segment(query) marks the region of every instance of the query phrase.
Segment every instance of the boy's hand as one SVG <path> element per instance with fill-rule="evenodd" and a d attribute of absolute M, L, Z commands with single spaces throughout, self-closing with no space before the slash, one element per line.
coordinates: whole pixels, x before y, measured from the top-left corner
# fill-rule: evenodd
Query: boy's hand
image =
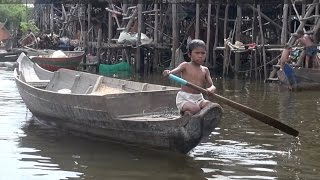
<path fill-rule="evenodd" d="M 215 91 L 215 89 L 211 88 L 206 88 L 207 92 L 207 95 L 214 95 Z"/>
<path fill-rule="evenodd" d="M 170 74 L 170 70 L 164 70 L 163 73 L 164 78 L 165 77 L 169 75 Z"/>

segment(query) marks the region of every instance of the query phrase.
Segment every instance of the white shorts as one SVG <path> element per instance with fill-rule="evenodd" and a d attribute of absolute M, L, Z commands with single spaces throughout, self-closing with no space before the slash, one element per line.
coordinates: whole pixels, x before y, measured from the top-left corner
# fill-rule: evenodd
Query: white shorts
<path fill-rule="evenodd" d="M 190 102 L 195 104 L 198 105 L 205 100 L 202 94 L 196 94 L 188 93 L 183 91 L 179 91 L 177 94 L 176 99 L 176 105 L 179 110 L 180 111 L 181 111 L 183 106 L 184 106 L 185 103 Z"/>

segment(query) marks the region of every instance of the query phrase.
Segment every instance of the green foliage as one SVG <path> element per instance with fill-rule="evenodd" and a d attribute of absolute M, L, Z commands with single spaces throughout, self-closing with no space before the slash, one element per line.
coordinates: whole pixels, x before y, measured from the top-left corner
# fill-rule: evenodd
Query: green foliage
<path fill-rule="evenodd" d="M 27 12 L 26 11 L 26 7 L 22 4 L 0 4 L 0 20 L 1 22 L 5 22 L 7 19 L 7 23 L 10 24 L 12 23 L 14 26 L 18 26 L 19 25 L 21 21 L 26 21 L 26 16 Z"/>
<path fill-rule="evenodd" d="M 34 21 L 29 21 L 27 22 L 21 22 L 20 24 L 20 28 L 22 32 L 23 33 L 25 34 L 29 29 L 34 33 L 40 32 L 39 31 L 39 30 L 37 26 L 36 26 Z"/>
<path fill-rule="evenodd" d="M 34 33 L 39 31 L 39 29 L 38 29 L 33 21 L 28 21 L 27 16 L 31 10 L 31 9 L 26 7 L 25 4 L 0 4 L 0 22 L 5 23 L 3 22 L 7 21 L 6 26 L 8 30 L 11 23 L 13 26 L 14 27 L 20 27 L 22 33 L 25 33 L 29 30 L 27 29 L 31 29 Z"/>

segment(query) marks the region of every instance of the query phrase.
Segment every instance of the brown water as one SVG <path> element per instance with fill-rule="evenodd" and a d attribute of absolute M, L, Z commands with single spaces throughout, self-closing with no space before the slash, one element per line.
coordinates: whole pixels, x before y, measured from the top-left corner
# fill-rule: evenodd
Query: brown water
<path fill-rule="evenodd" d="M 0 180 L 13 179 L 81 179 L 144 180 L 157 179 L 161 180 L 168 179 L 176 180 L 221 179 L 320 179 L 320 127 L 320 93 L 315 91 L 299 92 L 289 92 L 273 84 L 241 82 L 215 80 L 220 94 L 233 100 L 254 108 L 272 116 L 300 131 L 300 138 L 294 138 L 281 132 L 226 106 L 224 106 L 225 113 L 219 128 L 187 155 L 182 155 L 173 153 L 152 151 L 129 146 L 92 140 L 87 138 L 81 138 L 39 123 L 32 118 L 32 114 L 27 110 L 17 91 L 13 78 L 12 72 L 0 70 L 0 176 Z"/>

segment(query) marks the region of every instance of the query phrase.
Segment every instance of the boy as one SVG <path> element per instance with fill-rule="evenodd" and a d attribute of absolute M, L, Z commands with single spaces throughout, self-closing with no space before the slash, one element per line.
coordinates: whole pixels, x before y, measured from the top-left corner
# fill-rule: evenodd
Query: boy
<path fill-rule="evenodd" d="M 194 39 L 188 43 L 187 48 L 188 55 L 192 61 L 188 62 L 183 62 L 177 67 L 172 70 L 163 70 L 163 76 L 167 76 L 170 74 L 177 74 L 181 73 L 181 77 L 187 81 L 204 88 L 208 87 L 207 89 L 208 93 L 214 93 L 216 88 L 213 84 L 209 71 L 207 67 L 202 66 L 205 60 L 206 54 L 206 46 L 203 41 L 198 39 Z M 178 108 L 182 114 L 187 111 L 192 112 L 190 113 L 195 114 L 208 105 L 210 101 L 204 99 L 202 94 L 195 90 L 186 86 L 182 86 L 180 91 L 177 93 L 176 100 L 176 104 Z"/>
<path fill-rule="evenodd" d="M 280 59 L 279 58 L 280 70 L 284 69 L 283 68 L 284 64 L 288 63 L 290 60 L 290 55 L 292 48 L 289 44 L 286 44 L 283 51 L 282 52 Z"/>
<path fill-rule="evenodd" d="M 315 64 L 316 60 L 317 47 L 314 43 L 312 39 L 309 35 L 305 35 L 303 30 L 299 30 L 298 32 L 297 30 L 297 35 L 296 35 L 298 39 L 297 39 L 296 43 L 298 43 L 302 45 L 305 49 L 305 68 L 309 68 L 309 61 L 311 61 L 310 66 L 312 66 L 312 64 Z"/>

